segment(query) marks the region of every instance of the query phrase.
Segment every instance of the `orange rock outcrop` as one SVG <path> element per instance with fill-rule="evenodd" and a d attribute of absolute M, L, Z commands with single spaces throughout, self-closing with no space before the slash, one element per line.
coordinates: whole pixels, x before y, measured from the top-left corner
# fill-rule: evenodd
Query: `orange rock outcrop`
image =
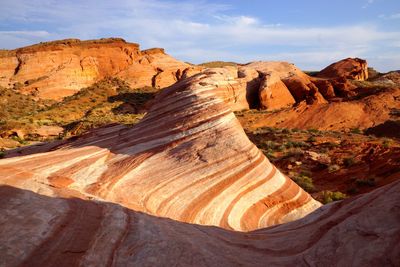
<path fill-rule="evenodd" d="M 38 44 L 14 50 L 0 50 L 0 86 L 7 87 L 13 87 L 26 94 L 32 94 L 38 98 L 59 100 L 66 96 L 72 95 L 82 88 L 106 77 L 119 77 L 130 83 L 132 87 L 138 87 L 151 86 L 159 88 L 165 87 L 174 83 L 180 78 L 180 74 L 193 69 L 189 64 L 176 60 L 165 53 L 163 49 L 152 49 L 140 51 L 138 44 L 127 42 L 119 38 L 110 38 L 97 40 L 81 41 L 77 39 L 70 39 Z"/>
<path fill-rule="evenodd" d="M 1 175 L 0 182 L 10 185 L 32 190 L 39 190 L 43 184 L 77 192 L 85 195 L 120 204 L 137 211 L 191 223 L 220 226 L 227 229 L 247 231 L 294 220 L 302 217 L 320 206 L 318 202 L 273 166 L 258 148 L 250 142 L 232 111 L 236 107 L 239 91 L 232 90 L 239 82 L 228 69 L 209 69 L 202 73 L 186 79 L 159 93 L 148 113 L 141 122 L 131 128 L 116 126 L 98 130 L 65 145 L 54 151 L 0 160 Z"/>
<path fill-rule="evenodd" d="M 368 79 L 368 66 L 367 61 L 359 58 L 347 58 L 334 63 L 330 65 L 324 69 L 319 72 L 317 76 L 323 78 L 336 78 L 340 77 L 354 80 L 358 80 L 362 81 Z"/>

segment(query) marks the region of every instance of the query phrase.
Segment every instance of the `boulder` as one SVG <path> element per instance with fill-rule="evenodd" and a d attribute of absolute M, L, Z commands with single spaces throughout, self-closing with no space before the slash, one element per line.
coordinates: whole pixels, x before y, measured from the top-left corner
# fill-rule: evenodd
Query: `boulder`
<path fill-rule="evenodd" d="M 348 58 L 339 61 L 330 65 L 322 70 L 317 74 L 317 77 L 324 78 L 336 78 L 341 77 L 349 79 L 358 80 L 362 81 L 368 79 L 368 66 L 367 61 L 359 58 Z"/>
<path fill-rule="evenodd" d="M 318 88 L 319 92 L 323 95 L 324 98 L 328 99 L 336 97 L 334 88 L 332 84 L 329 80 L 321 79 L 314 79 L 313 82 Z"/>
<path fill-rule="evenodd" d="M 260 106 L 262 109 L 271 110 L 278 109 L 286 107 L 291 106 L 296 103 L 294 98 L 289 90 L 276 73 L 271 72 L 263 76 L 259 89 Z"/>
<path fill-rule="evenodd" d="M 318 89 L 310 80 L 306 80 L 302 79 L 299 77 L 289 77 L 284 79 L 283 78 L 283 82 L 289 89 L 294 98 L 295 98 L 296 102 L 300 102 L 305 100 L 308 104 L 318 104 L 327 103 L 327 102 L 318 90 Z"/>

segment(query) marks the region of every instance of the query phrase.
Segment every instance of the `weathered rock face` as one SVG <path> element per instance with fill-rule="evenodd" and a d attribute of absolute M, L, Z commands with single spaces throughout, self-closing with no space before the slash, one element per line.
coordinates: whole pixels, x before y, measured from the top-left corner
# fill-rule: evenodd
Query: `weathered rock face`
<path fill-rule="evenodd" d="M 400 220 L 398 210 L 400 206 L 400 182 L 398 181 L 357 198 L 333 203 L 320 208 L 304 218 L 298 221 L 246 233 L 236 232 L 214 227 L 187 224 L 163 218 L 159 218 L 124 208 L 119 205 L 100 201 L 91 201 L 70 191 L 42 186 L 39 193 L 3 185 L 0 188 L 1 208 L 0 262 L 2 266 L 117 266 L 163 266 L 168 265 L 191 266 L 273 266 L 306 266 L 398 266 L 400 250 L 398 244 L 400 233 Z"/>
<path fill-rule="evenodd" d="M 260 103 L 261 108 L 270 110 L 277 109 L 293 105 L 295 102 L 295 100 L 285 84 L 279 77 L 276 73 L 269 73 L 264 76 L 261 82 L 259 90 Z"/>
<path fill-rule="evenodd" d="M 272 165 L 265 157 L 249 140 L 231 110 L 230 106 L 235 107 L 237 98 L 236 91 L 231 89 L 239 83 L 229 70 L 222 69 L 212 69 L 182 81 L 160 93 L 149 112 L 138 125 L 128 129 L 122 126 L 110 127 L 88 135 L 66 145 L 55 151 L 47 153 L 1 160 L 0 165 L 2 172 L 1 182 L 27 189 L 38 190 L 44 184 L 89 195 L 120 204 L 138 211 L 186 222 L 219 226 L 229 229 L 246 231 L 290 221 L 302 217 L 321 205 Z"/>
<path fill-rule="evenodd" d="M 235 90 L 242 82 L 230 70 L 212 69 L 182 81 L 161 92 L 147 116 L 135 127 L 115 126 L 100 129 L 57 147 L 47 146 L 38 147 L 36 152 L 53 151 L 33 154 L 0 160 L 0 266 L 163 266 L 167 265 L 196 266 L 289 266 L 298 265 L 334 266 L 399 265 L 400 218 L 397 212 L 400 206 L 400 181 L 364 195 L 325 206 L 313 211 L 321 205 L 278 171 L 247 138 L 231 110 L 237 102 L 238 96 Z M 229 230 L 252 230 L 300 218 L 311 212 L 306 218 L 285 224 L 246 233 L 236 232 Z M 213 225 L 222 227 L 208 227 L 203 225 Z M 175 219 L 158 218 L 153 215 Z M 203 224 L 192 225 L 181 222 Z"/>
<path fill-rule="evenodd" d="M 321 79 L 315 79 L 313 80 L 314 84 L 318 87 L 320 93 L 327 99 L 333 98 L 336 96 L 334 88 L 332 84 L 329 80 Z"/>
<path fill-rule="evenodd" d="M 247 80 L 258 81 L 259 108 L 270 110 L 278 109 L 291 106 L 297 102 L 306 101 L 311 104 L 314 103 L 326 103 L 325 99 L 319 92 L 317 87 L 313 83 L 310 77 L 303 72 L 294 65 L 286 62 L 261 62 L 253 62 L 240 67 L 239 72 L 244 77 L 248 76 Z M 258 80 L 254 77 L 254 73 L 258 73 Z"/>
<path fill-rule="evenodd" d="M 356 58 L 347 58 L 332 64 L 327 67 L 318 73 L 317 77 L 326 78 L 336 78 L 341 77 L 349 79 L 358 80 L 364 80 L 368 79 L 368 68 L 367 61 L 362 59 Z"/>
<path fill-rule="evenodd" d="M 39 44 L 14 50 L 0 52 L 0 86 L 16 88 L 24 93 L 29 93 L 41 98 L 59 100 L 64 97 L 74 94 L 82 88 L 88 86 L 101 79 L 110 76 L 123 78 L 130 83 L 132 87 L 154 86 L 159 88 L 168 86 L 178 81 L 177 72 L 181 73 L 192 66 L 166 55 L 163 49 L 153 49 L 140 51 L 138 44 L 128 43 L 121 39 L 112 38 L 99 40 L 83 41 L 76 39 L 70 39 Z"/>

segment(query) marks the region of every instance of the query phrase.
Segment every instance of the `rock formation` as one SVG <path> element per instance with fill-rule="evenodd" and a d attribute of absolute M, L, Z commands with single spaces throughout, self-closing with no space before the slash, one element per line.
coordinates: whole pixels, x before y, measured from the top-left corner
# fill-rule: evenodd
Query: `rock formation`
<path fill-rule="evenodd" d="M 350 97 L 354 95 L 353 91 L 356 87 L 350 83 L 348 79 L 354 79 L 363 80 L 368 77 L 366 61 L 359 59 L 346 59 L 331 65 L 319 73 L 318 77 L 310 77 L 299 69 L 293 64 L 285 62 L 262 61 L 249 63 L 238 67 L 239 78 L 244 79 L 247 83 L 247 98 L 249 101 L 249 106 L 269 110 L 274 110 L 292 106 L 297 103 L 304 101 L 308 104 L 327 104 L 328 100 L 337 97 Z"/>
<path fill-rule="evenodd" d="M 241 108 L 241 99 L 246 99 L 246 85 L 233 69 L 210 69 L 182 81 L 160 92 L 149 112 L 141 122 L 132 128 L 116 125 L 95 130 L 74 140 L 27 149 L 28 154 L 0 160 L 0 266 L 163 266 L 168 265 L 195 266 L 229 266 L 242 265 L 261 266 L 384 265 L 399 265 L 400 207 L 400 181 L 359 197 L 331 204 L 317 209 L 320 205 L 288 178 L 281 174 L 248 139 L 231 110 Z M 259 229 L 284 222 L 290 223 L 263 229 Z M 251 231 L 245 233 L 230 230 Z"/>
<path fill-rule="evenodd" d="M 230 231 L 220 228 L 187 224 L 163 218 L 154 217 L 107 202 L 89 200 L 75 191 L 41 185 L 39 193 L 4 185 L 0 186 L 0 265 L 5 266 L 133 266 L 163 266 L 168 265 L 191 266 L 365 266 L 400 266 L 399 254 L 400 218 L 400 180 L 391 184 L 356 198 L 333 203 L 322 207 L 304 218 L 298 221 L 246 233 Z"/>
<path fill-rule="evenodd" d="M 140 51 L 138 44 L 126 42 L 119 38 L 111 38 L 98 40 L 82 41 L 75 39 L 70 39 L 38 44 L 14 50 L 0 50 L 0 86 L 7 87 L 13 87 L 21 92 L 31 94 L 39 98 L 59 100 L 66 96 L 72 95 L 82 88 L 106 77 L 119 77 L 129 82 L 132 87 L 154 86 L 159 88 L 168 86 L 174 83 L 180 78 L 180 74 L 193 69 L 190 65 L 175 59 L 166 54 L 163 49 L 152 49 Z"/>
<path fill-rule="evenodd" d="M 314 84 L 313 79 L 300 70 L 293 64 L 285 62 L 260 61 L 250 63 L 239 67 L 239 77 L 245 79 L 248 84 L 247 86 L 248 94 L 257 94 L 258 102 L 255 107 L 268 110 L 273 110 L 292 106 L 296 103 L 303 101 L 305 101 L 309 104 L 320 103 L 326 103 L 325 99 Z M 254 95 L 251 99 L 257 98 Z"/>
<path fill-rule="evenodd" d="M 120 204 L 132 209 L 185 222 L 219 226 L 229 229 L 246 231 L 290 221 L 302 217 L 321 205 L 272 165 L 265 157 L 248 139 L 231 110 L 236 108 L 241 93 L 233 90 L 239 83 L 228 69 L 209 69 L 208 71 L 184 80 L 161 92 L 156 98 L 149 112 L 140 123 L 131 128 L 117 126 L 103 129 L 68 143 L 53 152 L 0 160 L 1 182 L 27 189 L 38 190 L 43 183 L 57 188 L 68 188 L 77 192 Z"/>
<path fill-rule="evenodd" d="M 324 69 L 319 72 L 317 76 L 321 78 L 336 78 L 341 77 L 354 80 L 359 80 L 363 81 L 368 79 L 368 66 L 366 60 L 361 59 L 357 58 L 348 58 L 339 61 L 330 65 Z"/>

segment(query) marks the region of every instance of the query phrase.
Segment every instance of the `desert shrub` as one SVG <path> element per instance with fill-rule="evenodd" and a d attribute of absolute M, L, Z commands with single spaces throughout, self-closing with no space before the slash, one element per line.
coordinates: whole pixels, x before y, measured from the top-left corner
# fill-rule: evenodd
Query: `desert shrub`
<path fill-rule="evenodd" d="M 364 179 L 357 179 L 355 182 L 357 186 L 367 186 L 374 187 L 376 184 L 375 178 L 371 177 L 370 178 Z"/>
<path fill-rule="evenodd" d="M 331 203 L 331 202 L 345 199 L 347 196 L 347 195 L 343 193 L 338 191 L 334 192 L 330 191 L 323 191 L 322 194 L 321 202 L 324 204 L 326 204 Z"/>
<path fill-rule="evenodd" d="M 17 136 L 12 136 L 12 138 L 11 139 L 20 143 L 21 144 L 26 145 L 28 142 L 24 140 Z"/>
<path fill-rule="evenodd" d="M 311 133 L 319 133 L 320 131 L 316 129 L 312 128 L 308 129 L 308 132 Z"/>
<path fill-rule="evenodd" d="M 303 156 L 304 152 L 301 148 L 294 148 L 296 149 L 292 149 L 288 151 L 287 151 L 283 158 L 284 160 L 285 158 L 298 157 Z"/>
<path fill-rule="evenodd" d="M 328 167 L 328 172 L 331 173 L 335 172 L 339 170 L 340 170 L 340 166 L 335 164 L 331 165 Z"/>
<path fill-rule="evenodd" d="M 356 162 L 354 158 L 355 157 L 347 157 L 349 158 L 344 158 L 343 160 L 343 164 L 347 167 L 349 167 L 355 164 Z"/>
<path fill-rule="evenodd" d="M 317 140 L 315 136 L 310 136 L 307 140 L 307 142 L 316 142 Z"/>
<path fill-rule="evenodd" d="M 271 150 L 275 150 L 279 147 L 281 146 L 276 142 L 272 141 L 267 141 L 262 143 L 261 142 L 260 146 L 262 149 Z"/>
<path fill-rule="evenodd" d="M 362 134 L 362 131 L 358 128 L 352 128 L 350 131 L 351 133 L 356 134 Z"/>
<path fill-rule="evenodd" d="M 310 145 L 304 142 L 300 141 L 288 141 L 283 145 L 287 148 L 306 148 L 310 146 Z"/>
<path fill-rule="evenodd" d="M 315 187 L 314 187 L 312 178 L 308 176 L 303 174 L 298 174 L 300 175 L 293 176 L 292 179 L 293 181 L 306 191 L 311 193 L 312 192 L 314 191 Z"/>
<path fill-rule="evenodd" d="M 272 149 L 268 149 L 266 150 L 262 150 L 262 151 L 264 154 L 268 159 L 274 161 L 272 160 L 276 159 L 275 154 L 274 156 L 274 151 Z"/>
<path fill-rule="evenodd" d="M 5 157 L 5 152 L 4 151 L 0 151 L 0 159 Z"/>
<path fill-rule="evenodd" d="M 307 170 L 302 170 L 300 173 L 300 175 L 304 176 L 308 176 L 311 177 L 312 176 L 312 172 Z"/>
<path fill-rule="evenodd" d="M 382 146 L 385 148 L 390 148 L 392 144 L 392 140 L 387 138 L 385 138 L 382 143 Z"/>
<path fill-rule="evenodd" d="M 332 142 L 327 142 L 323 144 L 329 148 L 331 148 L 331 149 L 339 146 L 339 144 Z"/>

